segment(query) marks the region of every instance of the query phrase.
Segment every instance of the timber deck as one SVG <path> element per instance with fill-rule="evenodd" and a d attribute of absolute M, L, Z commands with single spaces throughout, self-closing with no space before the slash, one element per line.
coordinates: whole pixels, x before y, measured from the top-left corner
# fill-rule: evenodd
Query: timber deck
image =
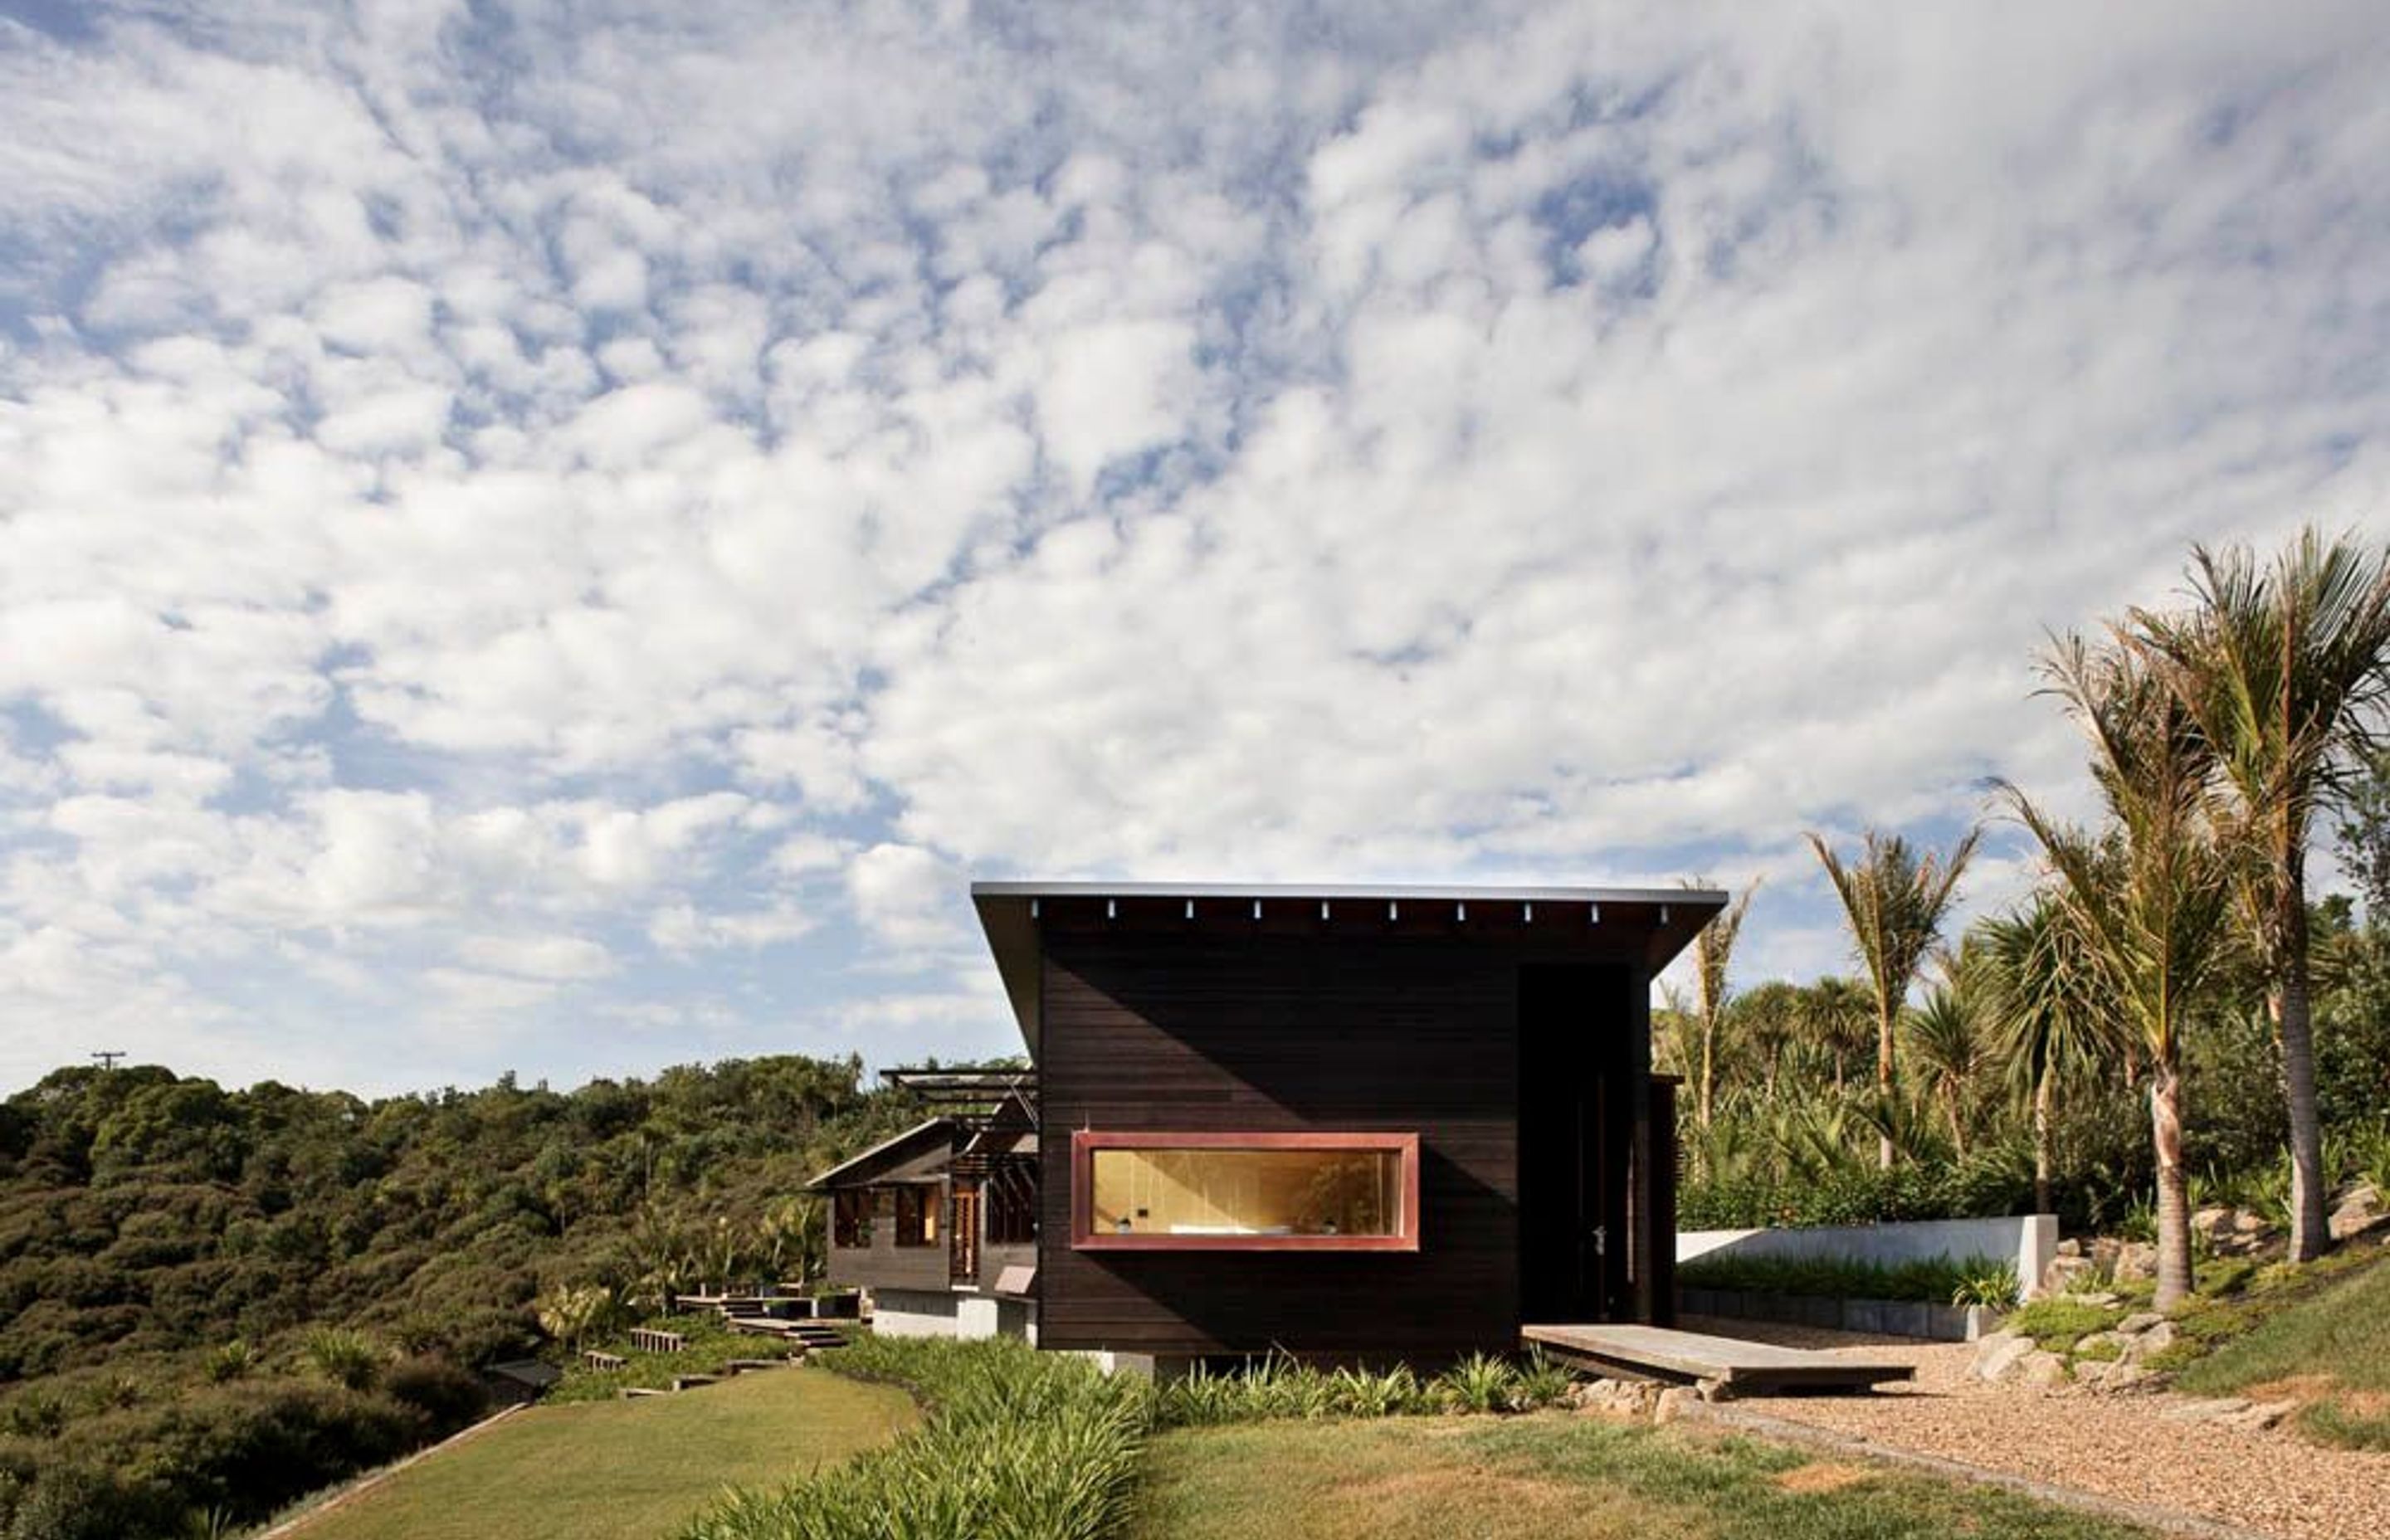
<path fill-rule="evenodd" d="M 1543 1347 L 1551 1355 L 1614 1376 L 1688 1382 L 1713 1381 L 1735 1393 L 1753 1394 L 1777 1390 L 1863 1390 L 1881 1382 L 1913 1379 L 1914 1367 L 1904 1364 L 1867 1361 L 1838 1354 L 1639 1325 L 1531 1325 L 1521 1328 L 1522 1341 Z"/>

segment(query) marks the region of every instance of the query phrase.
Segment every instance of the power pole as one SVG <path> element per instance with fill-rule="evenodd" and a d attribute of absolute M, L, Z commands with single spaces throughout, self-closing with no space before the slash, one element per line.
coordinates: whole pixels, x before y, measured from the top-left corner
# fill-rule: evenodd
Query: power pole
<path fill-rule="evenodd" d="M 102 1070 L 113 1070 L 126 1055 L 122 1050 L 102 1050 L 91 1053 L 89 1057 L 97 1062 Z"/>

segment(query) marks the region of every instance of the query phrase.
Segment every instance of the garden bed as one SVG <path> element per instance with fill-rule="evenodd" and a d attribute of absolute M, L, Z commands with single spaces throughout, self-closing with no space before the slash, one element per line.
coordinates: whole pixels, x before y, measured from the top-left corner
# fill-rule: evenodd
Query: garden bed
<path fill-rule="evenodd" d="M 1800 1326 L 1872 1335 L 1890 1335 L 1940 1341 L 1972 1341 L 1998 1328 L 2004 1313 L 1985 1305 L 1952 1305 L 1929 1302 L 1837 1298 L 1758 1291 L 1682 1288 L 1678 1294 L 1683 1314 Z"/>

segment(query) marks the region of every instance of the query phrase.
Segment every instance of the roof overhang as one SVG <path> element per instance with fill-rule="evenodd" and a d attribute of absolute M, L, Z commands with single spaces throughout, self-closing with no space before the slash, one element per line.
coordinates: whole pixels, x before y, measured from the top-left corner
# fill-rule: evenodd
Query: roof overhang
<path fill-rule="evenodd" d="M 1183 905 L 1189 918 L 1249 905 L 1256 920 L 1266 912 L 1314 906 L 1323 918 L 1378 911 L 1392 927 L 1408 907 L 1415 918 L 1420 905 L 1448 906 L 1449 933 L 1467 934 L 1474 905 L 1477 926 L 1489 934 L 1540 918 L 1543 925 L 1601 926 L 1621 953 L 1656 976 L 1727 904 L 1729 895 L 1722 890 L 1692 888 L 1360 884 L 1261 884 L 999 880 L 973 882 L 970 896 L 1031 1059 L 1038 1054 L 1040 1034 L 1040 908 L 1047 901 L 1094 900 L 1150 909 L 1158 905 Z"/>
<path fill-rule="evenodd" d="M 950 1143 L 953 1136 L 953 1123 L 942 1115 L 929 1119 L 863 1151 L 838 1165 L 815 1175 L 805 1186 L 807 1190 L 820 1191 L 832 1187 L 856 1185 L 867 1180 L 872 1174 L 901 1162 L 916 1147 L 926 1143 L 932 1135 Z"/>

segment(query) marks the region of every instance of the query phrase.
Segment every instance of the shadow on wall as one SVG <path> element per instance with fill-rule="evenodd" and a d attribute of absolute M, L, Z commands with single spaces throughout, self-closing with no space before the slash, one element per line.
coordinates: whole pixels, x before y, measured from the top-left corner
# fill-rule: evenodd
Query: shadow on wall
<path fill-rule="evenodd" d="M 2060 1228 L 2055 1215 L 2041 1214 L 1998 1218 L 1895 1223 L 1869 1226 L 1770 1229 L 1740 1229 L 1680 1232 L 1676 1239 L 1678 1266 L 1696 1260 L 1844 1260 L 1889 1267 L 1943 1258 L 1980 1257 L 2013 1264 L 2024 1299 L 2034 1298 L 2057 1251 Z"/>

